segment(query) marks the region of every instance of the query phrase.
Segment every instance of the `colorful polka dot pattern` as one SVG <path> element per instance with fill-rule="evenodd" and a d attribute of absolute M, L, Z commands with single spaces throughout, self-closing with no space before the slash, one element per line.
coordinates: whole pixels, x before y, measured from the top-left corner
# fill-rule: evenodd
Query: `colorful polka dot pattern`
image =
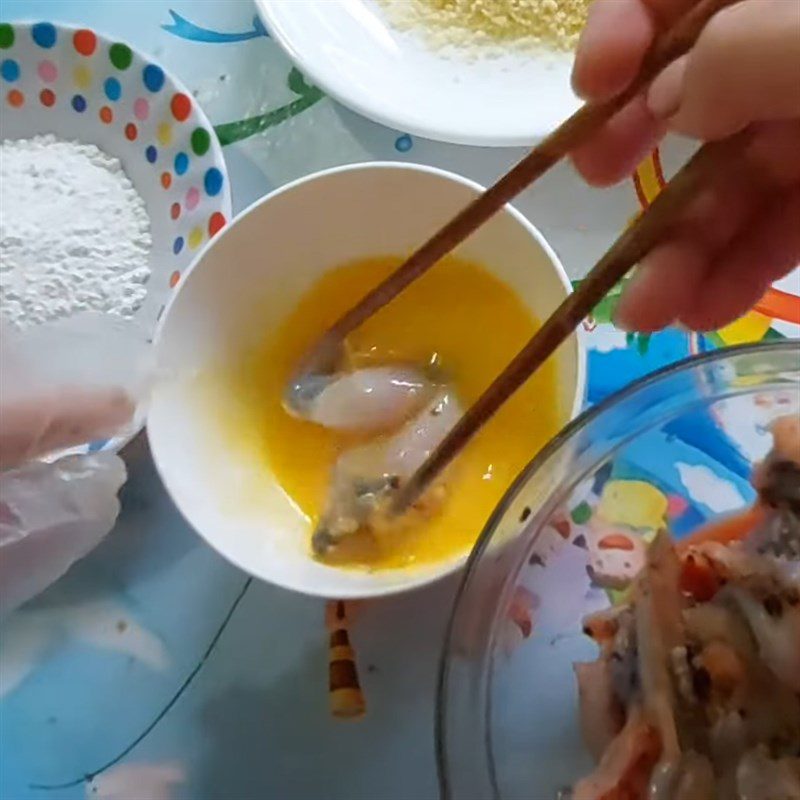
<path fill-rule="evenodd" d="M 114 77 L 108 77 L 104 83 L 104 89 L 106 97 L 112 102 L 116 102 L 122 97 L 122 90 L 121 85 L 118 79 Z"/>
<path fill-rule="evenodd" d="M 144 84 L 148 90 L 154 93 L 158 92 L 162 89 L 165 82 L 165 75 L 162 69 L 156 65 L 152 64 L 148 64 L 143 71 L 143 80 Z"/>
<path fill-rule="evenodd" d="M 8 49 L 14 44 L 15 38 L 15 32 L 13 27 L 8 23 L 0 23 L 0 49 Z"/>
<path fill-rule="evenodd" d="M 72 29 L 41 21 L 32 25 L 0 23 L 0 106 L 16 110 L 31 107 L 83 116 L 87 123 L 114 131 L 151 171 L 158 192 L 166 196 L 161 204 L 172 228 L 171 250 L 181 266 L 206 242 L 225 227 L 229 213 L 229 195 L 218 146 L 206 121 L 196 113 L 194 101 L 188 94 L 177 89 L 161 67 L 145 60 L 123 42 L 110 42 L 87 28 Z M 169 273 L 169 286 L 174 288 L 180 281 L 179 268 Z"/>
<path fill-rule="evenodd" d="M 37 72 L 41 80 L 46 83 L 54 83 L 58 77 L 58 68 L 50 59 L 45 59 L 38 63 Z"/>
<path fill-rule="evenodd" d="M 54 25 L 43 21 L 32 26 L 31 30 L 31 34 L 34 41 L 38 46 L 44 49 L 50 49 L 54 47 L 57 39 L 57 31 Z"/>
<path fill-rule="evenodd" d="M 127 45 L 120 43 L 114 43 L 109 49 L 109 59 L 114 67 L 121 71 L 127 70 L 132 61 L 133 55 L 131 49 Z"/>
<path fill-rule="evenodd" d="M 18 80 L 20 73 L 20 69 L 18 63 L 12 59 L 4 59 L 0 64 L 0 74 L 4 81 L 12 83 Z"/>
<path fill-rule="evenodd" d="M 97 46 L 97 38 L 93 31 L 85 29 L 77 30 L 73 35 L 73 44 L 76 51 L 83 56 L 88 57 L 94 54 Z"/>

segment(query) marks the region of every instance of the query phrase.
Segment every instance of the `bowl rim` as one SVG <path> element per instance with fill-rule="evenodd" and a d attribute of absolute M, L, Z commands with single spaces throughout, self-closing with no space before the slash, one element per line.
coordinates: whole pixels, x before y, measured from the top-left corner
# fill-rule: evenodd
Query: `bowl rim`
<path fill-rule="evenodd" d="M 235 216 L 213 240 L 206 242 L 183 273 L 179 285 L 169 298 L 153 335 L 153 346 L 157 354 L 173 306 L 193 274 L 214 247 L 230 234 L 243 219 L 282 195 L 314 181 L 346 173 L 392 170 L 408 172 L 421 172 L 449 182 L 463 185 L 476 192 L 483 192 L 486 188 L 477 182 L 456 173 L 427 165 L 395 161 L 374 161 L 340 165 L 305 175 L 278 188 L 256 200 Z M 462 569 L 468 558 L 467 552 L 459 557 L 428 565 L 407 573 L 407 579 L 383 586 L 379 584 L 350 591 L 345 599 L 361 599 L 397 595 L 424 587 L 446 578 Z M 277 580 L 273 577 L 266 577 L 219 548 L 217 543 L 193 525 L 179 503 L 173 498 L 165 474 L 167 469 L 159 457 L 157 444 L 147 424 L 147 435 L 153 460 L 165 489 L 188 524 L 206 543 L 228 562 L 259 580 L 305 595 L 330 599 L 330 594 L 309 584 L 291 580 Z M 548 262 L 564 290 L 566 297 L 572 292 L 572 285 L 557 255 L 536 226 L 510 203 L 502 208 L 523 228 L 545 254 Z M 575 376 L 572 403 L 564 411 L 569 423 L 579 413 L 584 404 L 586 379 L 586 352 L 582 337 L 577 330 L 574 335 L 575 359 Z M 392 570 L 398 577 L 405 574 L 406 570 Z"/>
<path fill-rule="evenodd" d="M 712 365 L 739 354 L 752 354 L 795 351 L 800 358 L 800 340 L 785 340 L 743 344 L 725 347 L 697 355 L 690 355 L 641 377 L 585 410 L 566 425 L 535 455 L 514 480 L 489 517 L 466 561 L 453 599 L 442 642 L 437 672 L 434 717 L 435 756 L 440 796 L 445 800 L 452 798 L 448 773 L 447 743 L 448 739 L 446 713 L 451 659 L 449 654 L 462 600 L 467 591 L 467 587 L 491 541 L 498 524 L 529 479 L 554 454 L 575 435 L 619 403 L 658 383 L 667 378 L 699 366 Z M 496 791 L 496 779 L 491 769 L 492 782 Z"/>

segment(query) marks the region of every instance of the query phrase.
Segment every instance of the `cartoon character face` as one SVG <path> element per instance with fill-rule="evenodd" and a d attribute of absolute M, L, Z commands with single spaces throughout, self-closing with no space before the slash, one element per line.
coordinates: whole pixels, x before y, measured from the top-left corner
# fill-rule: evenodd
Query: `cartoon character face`
<path fill-rule="evenodd" d="M 660 490 L 648 483 L 637 480 L 610 480 L 604 486 L 598 503 L 584 531 L 589 557 L 589 570 L 592 578 L 596 584 L 606 589 L 621 590 L 628 586 L 644 565 L 647 544 L 659 529 L 664 527 L 669 505 L 668 499 Z"/>
<path fill-rule="evenodd" d="M 620 590 L 627 587 L 645 564 L 646 542 L 641 533 L 621 526 L 610 526 L 595 516 L 585 530 L 589 555 L 589 569 L 593 581 L 603 588 Z"/>

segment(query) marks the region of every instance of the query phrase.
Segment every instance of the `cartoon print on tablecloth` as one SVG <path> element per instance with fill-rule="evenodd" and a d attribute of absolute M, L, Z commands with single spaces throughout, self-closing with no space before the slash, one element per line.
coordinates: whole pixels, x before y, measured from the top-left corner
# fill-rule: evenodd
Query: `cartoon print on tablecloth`
<path fill-rule="evenodd" d="M 90 770 L 85 768 L 80 775 L 54 783 L 46 783 L 30 782 L 28 788 L 41 791 L 61 791 L 81 786 L 86 786 L 87 796 L 96 796 L 95 790 L 99 778 L 113 773 L 116 768 L 155 730 L 193 683 L 214 652 L 223 634 L 254 581 L 249 576 L 244 581 L 224 616 L 219 626 L 193 669 L 186 675 L 166 702 L 155 714 L 149 723 L 119 752 L 106 762 Z M 150 768 L 144 765 L 145 773 Z M 114 787 L 115 783 L 113 779 L 110 786 Z M 91 627 L 92 635 L 97 634 Z"/>
<path fill-rule="evenodd" d="M 533 634 L 536 626 L 537 611 L 541 606 L 539 594 L 535 589 L 547 569 L 563 552 L 565 544 L 582 535 L 580 526 L 589 521 L 599 492 L 610 474 L 610 465 L 600 469 L 593 479 L 580 485 L 573 491 L 569 507 L 555 513 L 544 528 L 534 544 L 534 548 L 528 560 L 533 582 L 531 586 L 517 586 L 504 613 L 505 621 L 500 630 L 501 644 L 503 651 L 510 654 L 516 646 Z M 526 505 L 519 519 L 520 526 L 524 529 L 531 517 L 531 509 Z M 578 546 L 585 546 L 585 536 Z"/>
<path fill-rule="evenodd" d="M 287 80 L 287 85 L 299 98 L 289 103 L 256 116 L 219 125 L 215 130 L 223 146 L 247 139 L 252 136 L 266 131 L 304 112 L 326 96 L 321 90 L 307 83 L 297 68 L 292 68 Z M 243 42 L 259 38 L 269 38 L 270 34 L 259 16 L 255 15 L 250 30 L 238 32 L 223 32 L 204 27 L 192 22 L 171 8 L 169 13 L 174 22 L 161 25 L 163 30 L 175 36 L 191 42 L 210 44 L 223 44 Z M 401 133 L 394 139 L 394 149 L 401 154 L 406 154 L 413 148 L 414 140 L 408 133 Z"/>
<path fill-rule="evenodd" d="M 149 630 L 125 607 L 111 599 L 81 601 L 69 594 L 70 583 L 68 578 L 59 585 L 59 592 L 64 602 L 47 606 L 26 606 L 5 620 L 2 629 L 3 646 L 0 650 L 0 700 L 15 691 L 29 676 L 44 655 L 66 639 L 101 649 L 126 655 L 132 663 L 137 662 L 154 671 L 165 671 L 171 665 L 165 644 L 156 634 Z"/>
<path fill-rule="evenodd" d="M 225 146 L 263 132 L 296 116 L 311 107 L 325 97 L 321 89 L 308 83 L 300 71 L 293 66 L 287 77 L 286 84 L 290 91 L 299 97 L 289 103 L 259 115 L 215 126 L 215 131 L 222 145 Z"/>
<path fill-rule="evenodd" d="M 254 116 L 217 125 L 215 131 L 222 146 L 226 146 L 266 131 L 304 112 L 325 97 L 322 90 L 308 83 L 298 69 L 292 66 L 286 80 L 287 87 L 297 98 L 281 106 Z M 253 19 L 253 30 L 240 33 L 225 33 L 202 27 L 191 22 L 173 10 L 169 10 L 174 22 L 162 25 L 162 29 L 173 35 L 192 42 L 217 44 L 221 43 L 240 42 L 270 36 L 257 14 Z"/>
<path fill-rule="evenodd" d="M 173 9 L 169 9 L 169 13 L 173 20 L 171 24 L 165 24 L 161 26 L 163 30 L 180 38 L 193 42 L 217 44 L 226 44 L 247 41 L 254 38 L 269 37 L 269 33 L 258 15 L 254 15 L 251 30 L 239 32 L 223 32 L 214 30 L 197 25 L 181 15 Z"/>
<path fill-rule="evenodd" d="M 560 513 L 556 513 L 542 532 L 529 559 L 530 585 L 516 586 L 505 613 L 505 623 L 501 628 L 500 637 L 502 649 L 508 653 L 536 632 L 537 612 L 542 604 L 536 588 L 542 585 L 552 570 L 560 567 L 566 559 L 574 561 L 579 550 L 585 584 L 574 583 L 571 593 L 577 604 L 585 602 L 584 593 L 594 594 L 596 605 L 616 601 L 626 583 L 642 567 L 646 545 L 664 523 L 670 504 L 666 496 L 657 488 L 642 481 L 621 481 L 612 479 L 601 485 L 596 482 L 586 484 Z"/>
<path fill-rule="evenodd" d="M 610 463 L 604 471 L 605 482 L 594 479 L 589 493 L 577 503 L 574 497 L 561 517 L 559 528 L 568 543 L 585 552 L 585 569 L 592 587 L 606 593 L 612 602 L 642 567 L 647 544 L 654 538 L 656 532 L 668 524 L 669 499 L 661 489 L 645 481 L 637 479 L 630 480 L 613 477 Z"/>
<path fill-rule="evenodd" d="M 664 430 L 651 431 L 631 441 L 614 461 L 613 476 L 618 479 L 647 481 L 664 493 L 668 500 L 667 519 L 669 530 L 676 538 L 680 539 L 715 515 L 751 503 L 755 498 L 755 492 L 749 481 L 749 472 L 744 475 L 727 467 L 701 445 L 695 446 L 674 435 L 667 424 Z M 693 479 L 699 469 L 715 475 L 715 481 L 699 486 Z"/>
<path fill-rule="evenodd" d="M 150 764 L 142 763 L 119 765 L 86 783 L 85 791 L 86 800 L 143 800 L 172 800 L 176 791 L 186 780 L 185 770 L 177 763 Z"/>
<path fill-rule="evenodd" d="M 626 584 L 643 567 L 646 548 L 659 530 L 667 528 L 678 540 L 715 515 L 743 507 L 753 502 L 755 493 L 747 479 L 722 465 L 706 453 L 663 431 L 652 431 L 629 443 L 615 459 L 597 470 L 593 477 L 577 487 L 561 512 L 556 512 L 536 542 L 529 560 L 530 581 L 525 590 L 516 589 L 506 609 L 506 622 L 500 635 L 503 649 L 508 652 L 535 633 L 540 602 L 537 590 L 553 567 L 565 559 L 565 546 L 582 551 L 584 568 L 589 580 L 589 592 L 595 592 L 593 603 L 602 595 L 614 604 L 624 598 Z M 583 590 L 575 584 L 576 599 Z"/>
<path fill-rule="evenodd" d="M 638 480 L 609 480 L 603 488 L 598 502 L 592 511 L 591 517 L 583 528 L 583 533 L 589 558 L 588 571 L 591 579 L 597 585 L 610 590 L 620 590 L 625 588 L 644 565 L 646 546 L 666 522 L 667 498 L 660 490 L 648 483 Z"/>

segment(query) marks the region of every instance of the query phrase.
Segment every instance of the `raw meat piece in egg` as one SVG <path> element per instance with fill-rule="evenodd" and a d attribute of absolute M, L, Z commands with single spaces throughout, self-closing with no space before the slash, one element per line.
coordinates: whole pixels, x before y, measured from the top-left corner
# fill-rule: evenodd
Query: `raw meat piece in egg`
<path fill-rule="evenodd" d="M 462 415 L 462 408 L 452 393 L 445 389 L 440 389 L 418 415 L 409 421 L 394 435 L 379 438 L 344 452 L 335 465 L 326 508 L 312 541 L 314 553 L 322 555 L 340 539 L 366 528 L 374 530 L 401 529 L 436 511 L 447 493 L 442 479 L 434 484 L 407 513 L 394 519 L 387 511 L 392 497 L 447 435 Z"/>
<path fill-rule="evenodd" d="M 331 429 L 362 433 L 370 433 L 393 430 L 416 414 L 430 399 L 435 386 L 416 368 L 400 365 L 369 367 L 332 375 L 307 375 L 295 382 L 290 388 L 286 406 L 290 413 Z"/>

